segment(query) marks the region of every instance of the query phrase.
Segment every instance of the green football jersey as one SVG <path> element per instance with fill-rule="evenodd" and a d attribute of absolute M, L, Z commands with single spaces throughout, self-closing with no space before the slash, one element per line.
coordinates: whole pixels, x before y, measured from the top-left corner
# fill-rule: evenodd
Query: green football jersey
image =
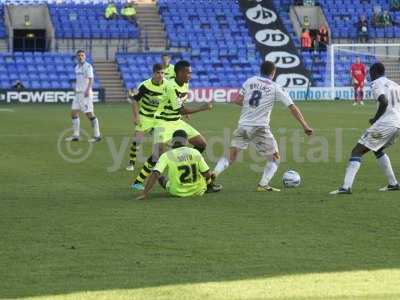
<path fill-rule="evenodd" d="M 180 111 L 183 105 L 188 101 L 189 93 L 189 83 L 184 83 L 181 87 L 174 79 L 170 81 L 169 80 L 169 84 L 167 88 L 167 92 L 165 94 L 165 98 L 164 105 L 160 108 L 160 112 L 156 118 L 166 121 L 176 121 L 181 119 L 181 115 Z"/>
<path fill-rule="evenodd" d="M 133 99 L 139 102 L 139 114 L 150 118 L 154 118 L 156 113 L 160 107 L 164 107 L 165 105 L 164 101 L 166 100 L 165 94 L 168 92 L 168 87 L 171 83 L 166 80 L 162 80 L 164 81 L 159 85 L 154 84 L 151 78 L 146 80 L 139 84 L 138 89 L 138 93 L 132 97 Z"/>
<path fill-rule="evenodd" d="M 175 76 L 174 66 L 173 64 L 169 64 L 165 69 L 164 67 L 164 77 L 169 80 L 174 78 Z"/>
<path fill-rule="evenodd" d="M 202 174 L 206 172 L 210 169 L 199 151 L 195 149 L 187 147 L 180 147 L 168 151 L 161 155 L 156 165 L 153 169 L 153 171 L 157 171 L 161 174 L 166 171 L 168 180 L 167 189 L 170 194 L 181 197 L 187 197 L 197 195 L 202 195 L 206 190 L 206 181 Z"/>

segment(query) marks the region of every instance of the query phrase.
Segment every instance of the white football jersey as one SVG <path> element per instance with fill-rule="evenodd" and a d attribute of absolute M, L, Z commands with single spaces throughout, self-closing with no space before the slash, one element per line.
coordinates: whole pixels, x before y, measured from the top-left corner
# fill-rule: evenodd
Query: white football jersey
<path fill-rule="evenodd" d="M 388 101 L 388 105 L 384 114 L 380 117 L 376 123 L 380 125 L 391 127 L 395 127 L 400 128 L 400 86 L 396 83 L 390 80 L 385 77 L 380 77 L 372 82 L 372 90 L 373 96 L 376 100 L 383 94 L 385 95 Z"/>
<path fill-rule="evenodd" d="M 293 101 L 290 97 L 287 92 L 282 89 L 279 85 L 268 78 L 259 76 L 253 76 L 244 83 L 239 93 L 244 97 L 243 104 L 239 121 L 239 125 L 248 126 L 269 126 L 271 112 L 273 107 L 274 101 L 278 100 L 282 102 L 284 105 L 289 106 L 293 104 Z"/>
<path fill-rule="evenodd" d="M 93 68 L 88 62 L 84 62 L 82 65 L 78 63 L 75 68 L 76 79 L 75 90 L 77 92 L 85 92 L 86 89 L 90 78 L 94 79 Z"/>

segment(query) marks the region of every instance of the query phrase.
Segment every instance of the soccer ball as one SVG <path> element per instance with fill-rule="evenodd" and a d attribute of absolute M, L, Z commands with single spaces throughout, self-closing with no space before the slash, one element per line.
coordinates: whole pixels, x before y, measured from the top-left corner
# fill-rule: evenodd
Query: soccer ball
<path fill-rule="evenodd" d="M 297 172 L 293 170 L 287 170 L 283 175 L 282 181 L 284 186 L 287 187 L 297 187 L 299 186 L 301 182 L 301 178 L 298 172 Z"/>

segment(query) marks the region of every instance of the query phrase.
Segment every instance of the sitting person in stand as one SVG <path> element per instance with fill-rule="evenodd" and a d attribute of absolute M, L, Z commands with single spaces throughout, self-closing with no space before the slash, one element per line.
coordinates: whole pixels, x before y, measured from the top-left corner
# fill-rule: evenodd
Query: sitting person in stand
<path fill-rule="evenodd" d="M 136 10 L 132 3 L 127 3 L 121 10 L 121 16 L 126 20 L 135 24 L 136 24 Z"/>
<path fill-rule="evenodd" d="M 116 6 L 114 2 L 110 2 L 106 8 L 105 13 L 105 18 L 108 20 L 114 19 L 118 14 Z"/>

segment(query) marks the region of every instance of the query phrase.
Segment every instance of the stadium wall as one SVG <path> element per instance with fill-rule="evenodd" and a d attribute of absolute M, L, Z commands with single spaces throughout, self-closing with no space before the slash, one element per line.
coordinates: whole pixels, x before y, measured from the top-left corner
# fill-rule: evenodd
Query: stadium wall
<path fill-rule="evenodd" d="M 75 92 L 72 90 L 26 90 L 20 91 L 0 90 L 0 104 L 15 104 L 19 103 L 24 104 L 30 103 L 31 104 L 62 104 L 71 103 L 75 96 Z M 103 89 L 99 89 L 93 91 L 93 102 L 97 103 L 105 101 L 105 95 Z"/>

